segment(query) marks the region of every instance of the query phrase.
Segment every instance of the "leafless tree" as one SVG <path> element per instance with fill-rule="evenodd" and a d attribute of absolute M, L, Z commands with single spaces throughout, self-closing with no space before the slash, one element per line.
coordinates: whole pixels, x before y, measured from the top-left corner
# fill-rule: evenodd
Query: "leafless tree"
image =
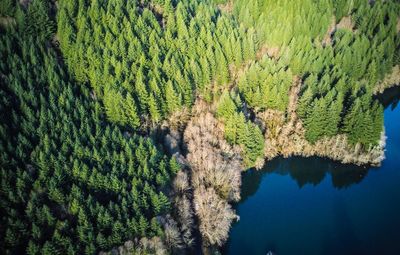
<path fill-rule="evenodd" d="M 169 219 L 168 219 L 164 227 L 164 231 L 165 235 L 164 241 L 167 247 L 171 250 L 183 248 L 182 240 L 181 237 L 179 229 L 177 223 L 171 218 Z"/>
<path fill-rule="evenodd" d="M 384 157 L 385 136 L 383 131 L 381 140 L 378 145 L 366 148 L 359 144 L 355 146 L 349 144 L 348 140 L 346 135 L 341 134 L 331 137 L 325 137 L 319 140 L 314 144 L 309 143 L 305 138 L 305 129 L 301 119 L 297 116 L 296 111 L 298 98 L 298 94 L 301 81 L 294 78 L 295 85 L 291 90 L 289 97 L 289 106 L 288 111 L 290 111 L 289 117 L 285 118 L 284 112 L 269 110 L 257 113 L 257 118 L 264 122 L 267 128 L 265 134 L 265 148 L 264 153 L 267 160 L 280 155 L 287 157 L 294 155 L 309 157 L 310 156 L 319 156 L 326 157 L 346 163 L 379 165 Z"/>
<path fill-rule="evenodd" d="M 204 241 L 203 245 L 222 245 L 227 239 L 230 226 L 236 216 L 228 201 L 238 201 L 240 198 L 240 193 L 242 162 L 240 155 L 240 147 L 235 147 L 228 144 L 224 138 L 224 127 L 212 114 L 209 107 L 201 103 L 195 105 L 192 117 L 185 130 L 184 137 L 184 142 L 187 148 L 187 158 L 191 171 L 191 183 L 194 194 L 194 210 L 199 222 L 199 229 Z M 176 189 L 181 190 L 185 189 L 184 183 L 186 177 L 182 176 L 176 180 Z M 179 202 L 184 203 L 185 199 Z"/>
<path fill-rule="evenodd" d="M 208 113 L 201 114 L 196 118 L 191 121 L 186 129 L 184 139 L 187 145 L 188 153 L 187 158 L 192 169 L 192 181 L 193 187 L 197 187 L 201 185 L 208 187 L 212 186 L 221 197 L 230 201 L 237 201 L 240 197 L 240 193 L 241 177 L 240 173 L 242 168 L 239 148 L 235 148 L 231 146 L 224 140 L 223 131 L 223 126 L 216 120 L 212 114 Z"/>
<path fill-rule="evenodd" d="M 233 220 L 238 218 L 226 200 L 220 198 L 212 187 L 206 188 L 202 186 L 195 190 L 194 197 L 196 213 L 198 216 L 200 221 L 199 226 L 200 231 L 205 242 L 209 245 L 216 245 L 220 246 L 227 240 L 230 227 Z"/>

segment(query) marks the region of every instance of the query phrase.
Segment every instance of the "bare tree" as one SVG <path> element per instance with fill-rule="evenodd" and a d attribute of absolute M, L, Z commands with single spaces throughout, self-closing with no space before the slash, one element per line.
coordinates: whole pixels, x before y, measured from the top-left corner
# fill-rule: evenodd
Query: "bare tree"
<path fill-rule="evenodd" d="M 217 194 L 213 188 L 206 188 L 202 186 L 195 190 L 194 196 L 195 206 L 196 212 L 199 218 L 199 228 L 203 238 L 207 245 L 216 245 L 220 246 L 227 240 L 230 227 L 233 220 L 238 218 L 226 200 L 220 198 Z"/>
<path fill-rule="evenodd" d="M 367 148 L 363 147 L 359 144 L 355 146 L 350 145 L 346 135 L 341 134 L 331 137 L 325 137 L 319 140 L 314 144 L 309 143 L 305 138 L 305 129 L 301 120 L 296 114 L 299 89 L 302 81 L 295 77 L 294 83 L 289 96 L 288 118 L 286 118 L 283 112 L 272 110 L 268 110 L 257 113 L 257 118 L 264 122 L 267 128 L 265 134 L 265 147 L 264 154 L 267 159 L 271 159 L 279 155 L 286 157 L 294 155 L 309 157 L 310 156 L 317 156 L 326 157 L 346 163 L 379 165 L 384 157 L 385 136 L 383 131 L 380 142 L 378 145 Z"/>
<path fill-rule="evenodd" d="M 194 210 L 199 222 L 199 229 L 203 239 L 205 246 L 216 245 L 221 245 L 226 241 L 231 223 L 237 217 L 227 201 L 239 201 L 240 195 L 242 160 L 240 156 L 241 148 L 229 145 L 224 138 L 224 126 L 213 115 L 210 111 L 210 108 L 200 101 L 195 105 L 192 118 L 185 129 L 184 138 L 188 153 L 187 157 L 191 170 L 191 183 L 194 193 Z M 185 189 L 184 183 L 186 177 L 182 176 L 177 179 L 175 184 L 177 190 L 181 190 Z M 184 202 L 186 200 L 181 200 L 182 207 L 185 207 Z"/>
<path fill-rule="evenodd" d="M 174 190 L 177 192 L 182 194 L 186 192 L 190 189 L 189 179 L 187 174 L 186 171 L 182 170 L 183 171 L 178 172 L 174 180 Z"/>
<path fill-rule="evenodd" d="M 180 234 L 183 242 L 187 247 L 191 247 L 194 242 L 193 234 L 192 234 L 194 222 L 193 217 L 193 210 L 190 198 L 192 197 L 191 193 L 190 182 L 187 172 L 185 170 L 181 170 L 177 175 L 174 181 L 174 185 L 175 197 L 174 204 L 176 209 L 177 219 L 180 224 Z"/>
<path fill-rule="evenodd" d="M 164 241 L 167 247 L 171 250 L 183 248 L 182 240 L 181 237 L 179 229 L 177 223 L 171 218 L 169 219 L 168 219 L 164 227 L 164 232 L 165 234 Z"/>
<path fill-rule="evenodd" d="M 207 187 L 213 187 L 221 197 L 230 201 L 236 201 L 240 199 L 240 193 L 241 177 L 240 173 L 242 168 L 239 148 L 231 146 L 224 140 L 223 133 L 223 125 L 217 121 L 212 114 L 207 112 L 201 114 L 196 118 L 191 121 L 185 131 L 184 139 L 187 145 L 188 153 L 187 158 L 192 169 L 192 183 L 194 188 L 204 184 Z"/>
<path fill-rule="evenodd" d="M 101 251 L 98 255 L 143 255 L 147 254 L 164 255 L 168 254 L 167 250 L 162 241 L 159 237 L 154 237 L 150 239 L 145 237 L 144 237 L 139 240 L 138 239 L 126 241 L 124 244 L 118 247 L 114 248 L 110 251 L 106 252 Z"/>

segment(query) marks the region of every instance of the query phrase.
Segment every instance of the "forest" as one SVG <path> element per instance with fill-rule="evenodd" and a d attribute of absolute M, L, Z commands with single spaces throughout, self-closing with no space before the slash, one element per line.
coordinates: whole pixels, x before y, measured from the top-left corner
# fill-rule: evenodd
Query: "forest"
<path fill-rule="evenodd" d="M 206 253 L 226 242 L 230 225 L 237 218 L 229 202 L 240 200 L 240 172 L 253 167 L 261 168 L 270 155 L 285 154 L 286 140 L 301 141 L 305 147 L 315 149 L 328 141 L 343 141 L 343 155 L 350 151 L 365 155 L 383 151 L 383 107 L 374 95 L 400 82 L 400 5 L 399 1 L 335 0 L 214 0 L 58 0 L 32 0 L 28 1 L 2 0 L 0 4 L 0 174 L 0 248 L 3 254 L 96 254 L 117 249 L 120 254 L 183 254 L 201 250 Z M 349 163 L 364 164 L 377 162 L 348 159 Z M 297 131 L 299 139 L 291 139 Z M 341 155 L 332 158 L 344 161 Z M 289 151 L 288 155 L 300 153 Z"/>

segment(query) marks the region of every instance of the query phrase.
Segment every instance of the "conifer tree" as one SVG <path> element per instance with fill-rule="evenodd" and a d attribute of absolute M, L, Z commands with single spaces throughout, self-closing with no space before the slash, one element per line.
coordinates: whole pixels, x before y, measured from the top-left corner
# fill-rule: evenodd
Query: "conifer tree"
<path fill-rule="evenodd" d="M 172 81 L 168 81 L 166 85 L 166 89 L 165 94 L 166 99 L 167 111 L 170 113 L 174 112 L 178 107 L 180 105 L 180 101 L 178 96 L 177 95 L 173 86 Z"/>
<path fill-rule="evenodd" d="M 236 106 L 230 95 L 228 91 L 225 90 L 222 94 L 219 100 L 216 113 L 218 118 L 223 118 L 221 119 L 227 120 L 230 118 L 232 118 L 236 111 Z"/>
<path fill-rule="evenodd" d="M 125 102 L 127 103 L 123 106 L 125 107 L 125 112 L 127 117 L 127 121 L 130 126 L 134 128 L 137 128 L 140 124 L 140 120 L 137 113 L 137 109 L 135 103 L 135 102 L 130 93 L 128 93 Z"/>
<path fill-rule="evenodd" d="M 317 99 L 313 102 L 306 119 L 305 121 L 306 131 L 306 139 L 312 143 L 314 143 L 320 138 L 325 135 L 325 129 L 327 124 L 327 109 L 326 102 L 324 98 L 319 98 L 321 99 Z"/>

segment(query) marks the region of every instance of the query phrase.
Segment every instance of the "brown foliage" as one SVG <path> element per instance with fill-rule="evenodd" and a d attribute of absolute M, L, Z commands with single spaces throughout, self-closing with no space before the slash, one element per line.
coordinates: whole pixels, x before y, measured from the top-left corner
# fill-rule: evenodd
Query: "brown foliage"
<path fill-rule="evenodd" d="M 15 18 L 9 17 L 1 17 L 0 15 L 0 27 L 7 29 L 8 28 L 12 26 L 15 26 L 16 24 L 16 22 Z"/>
<path fill-rule="evenodd" d="M 229 145 L 224 139 L 224 127 L 210 112 L 210 106 L 206 105 L 202 101 L 198 101 L 193 109 L 193 116 L 186 128 L 184 135 L 184 141 L 187 147 L 187 157 L 191 170 L 191 184 L 194 191 L 194 210 L 198 218 L 200 231 L 205 245 L 221 245 L 226 241 L 231 223 L 237 217 L 227 201 L 236 201 L 240 199 L 241 172 L 241 168 L 240 148 Z M 175 190 L 182 191 L 186 189 L 186 176 L 177 176 L 175 183 Z M 179 208 L 185 208 L 190 204 L 186 196 L 182 196 L 179 200 Z M 193 219 L 185 214 L 191 211 L 182 209 L 179 213 L 180 217 L 187 220 Z"/>
<path fill-rule="evenodd" d="M 193 234 L 192 234 L 194 222 L 193 217 L 193 211 L 191 202 L 188 196 L 184 195 L 176 198 L 175 203 L 177 210 L 178 218 L 180 225 L 180 230 L 182 239 L 184 243 L 187 247 L 191 247 L 193 245 L 194 241 Z"/>
<path fill-rule="evenodd" d="M 146 238 L 144 238 L 140 239 L 139 244 L 137 249 L 133 254 L 143 255 L 146 254 L 152 254 L 161 255 L 168 254 L 163 242 L 162 241 L 159 237 L 154 237 L 150 239 Z"/>
<path fill-rule="evenodd" d="M 25 8 L 29 7 L 27 6 L 33 1 L 31 0 L 19 0 L 20 5 L 21 5 Z"/>
<path fill-rule="evenodd" d="M 213 188 L 206 188 L 202 186 L 195 190 L 194 196 L 195 206 L 196 212 L 199 218 L 199 228 L 203 238 L 207 245 L 216 245 L 220 246 L 227 240 L 230 227 L 232 221 L 237 218 L 236 214 L 234 212 L 231 207 L 226 200 L 220 198 L 217 194 Z"/>
<path fill-rule="evenodd" d="M 190 188 L 189 178 L 186 172 L 187 171 L 181 170 L 183 171 L 178 172 L 175 178 L 173 183 L 175 191 L 181 194 L 183 194 L 189 190 Z"/>
<path fill-rule="evenodd" d="M 296 114 L 298 100 L 298 96 L 300 92 L 302 84 L 302 81 L 300 77 L 294 75 L 292 83 L 294 83 L 293 84 L 289 92 L 289 99 L 287 111 L 289 116 L 290 116 L 290 122 L 292 122 L 296 121 L 297 117 L 297 112 Z"/>
<path fill-rule="evenodd" d="M 218 7 L 221 11 L 228 13 L 231 13 L 233 10 L 233 0 L 230 0 L 228 1 L 224 4 L 219 4 Z"/>
<path fill-rule="evenodd" d="M 400 17 L 398 17 L 397 22 L 397 27 L 396 25 L 397 33 L 400 33 Z"/>
<path fill-rule="evenodd" d="M 172 130 L 178 131 L 182 131 L 189 120 L 190 118 L 190 111 L 185 107 L 183 107 L 183 108 L 179 110 L 172 113 L 168 119 L 168 120 L 163 123 L 163 126 L 167 126 Z"/>
<path fill-rule="evenodd" d="M 168 254 L 166 248 L 163 243 L 159 237 L 154 237 L 150 239 L 144 237 L 140 240 L 136 239 L 133 241 L 127 241 L 122 245 L 116 248 L 115 248 L 108 252 L 100 252 L 99 255 L 143 255 L 147 254 L 164 255 Z"/>
<path fill-rule="evenodd" d="M 164 227 L 164 232 L 165 236 L 164 239 L 165 245 L 171 250 L 184 248 L 183 247 L 182 241 L 179 229 L 177 223 L 172 219 L 168 219 Z"/>
<path fill-rule="evenodd" d="M 240 173 L 241 169 L 241 163 L 238 149 L 231 146 L 223 139 L 223 129 L 222 124 L 217 121 L 211 113 L 206 113 L 202 113 L 191 121 L 185 131 L 184 139 L 187 145 L 188 153 L 187 158 L 193 171 L 192 176 L 192 185 L 195 188 L 201 185 L 211 186 L 216 190 L 219 195 L 228 200 L 233 200 L 237 201 L 240 197 L 240 193 L 241 177 Z"/>
<path fill-rule="evenodd" d="M 257 118 L 264 122 L 267 128 L 265 135 L 265 147 L 264 154 L 267 159 L 271 159 L 279 155 L 286 157 L 294 155 L 303 156 L 317 156 L 326 157 L 346 163 L 352 163 L 360 165 L 366 164 L 379 165 L 384 157 L 384 135 L 382 135 L 382 139 L 380 144 L 371 148 L 362 148 L 360 145 L 352 146 L 348 143 L 346 135 L 341 134 L 331 137 L 326 137 L 318 141 L 314 144 L 310 144 L 305 138 L 305 130 L 302 121 L 297 117 L 296 110 L 299 90 L 301 85 L 301 80 L 294 78 L 295 85 L 292 88 L 289 95 L 288 118 L 285 117 L 283 112 L 268 110 L 257 114 Z"/>
<path fill-rule="evenodd" d="M 324 46 L 333 44 L 332 43 L 332 35 L 336 29 L 336 18 L 334 15 L 331 20 L 331 23 L 323 39 L 322 40 L 322 45 Z"/>
<path fill-rule="evenodd" d="M 192 233 L 194 225 L 193 214 L 193 210 L 190 198 L 191 198 L 191 192 L 190 181 L 187 173 L 185 170 L 181 170 L 177 175 L 174 181 L 174 185 L 175 197 L 174 203 L 177 216 L 177 219 L 179 223 L 180 233 L 181 238 L 186 247 L 191 247 L 194 242 L 193 234 Z"/>
<path fill-rule="evenodd" d="M 351 16 L 346 16 L 344 17 L 343 17 L 337 25 L 336 28 L 339 29 L 347 29 L 353 32 L 356 32 L 354 31 L 354 27 L 355 27 L 351 18 Z"/>
<path fill-rule="evenodd" d="M 275 59 L 279 59 L 280 57 L 280 53 L 281 49 L 278 47 L 271 47 L 267 45 L 264 44 L 257 52 L 256 55 L 257 60 L 260 60 L 266 55 L 271 58 Z"/>

